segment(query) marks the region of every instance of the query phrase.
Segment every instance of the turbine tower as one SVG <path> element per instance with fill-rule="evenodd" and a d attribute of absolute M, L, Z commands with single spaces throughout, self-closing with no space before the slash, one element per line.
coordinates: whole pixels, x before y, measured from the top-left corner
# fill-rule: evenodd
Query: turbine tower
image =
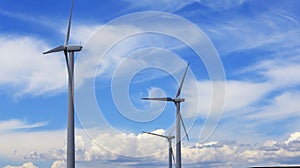
<path fill-rule="evenodd" d="M 68 118 L 67 139 L 67 168 L 75 168 L 75 150 L 74 129 L 74 74 L 74 53 L 77 52 L 81 51 L 82 47 L 83 46 L 77 45 L 69 45 L 68 43 L 69 41 L 71 24 L 73 8 L 74 4 L 74 0 L 72 0 L 72 5 L 70 10 L 70 14 L 67 28 L 66 37 L 64 44 L 48 51 L 47 51 L 42 54 L 45 54 L 57 52 L 64 52 L 67 67 L 68 77 Z"/>
<path fill-rule="evenodd" d="M 180 103 L 185 101 L 185 99 L 183 98 L 179 98 L 185 78 L 189 66 L 189 62 L 186 68 L 180 84 L 176 94 L 175 97 L 175 98 L 168 97 L 158 98 L 142 98 L 142 100 L 149 100 L 166 101 L 170 101 L 174 103 L 176 107 L 176 168 L 181 168 L 181 131 L 180 122 L 181 122 L 185 132 L 187 139 L 189 140 L 187 132 L 182 118 L 180 112 Z"/>
<path fill-rule="evenodd" d="M 156 136 L 162 137 L 167 139 L 169 144 L 169 168 L 172 168 L 172 158 L 176 164 L 176 162 L 175 161 L 173 152 L 172 147 L 172 139 L 176 137 L 172 136 L 168 135 L 170 136 L 168 136 L 157 134 L 149 132 L 142 131 L 144 132 L 142 133 L 144 133 Z"/>

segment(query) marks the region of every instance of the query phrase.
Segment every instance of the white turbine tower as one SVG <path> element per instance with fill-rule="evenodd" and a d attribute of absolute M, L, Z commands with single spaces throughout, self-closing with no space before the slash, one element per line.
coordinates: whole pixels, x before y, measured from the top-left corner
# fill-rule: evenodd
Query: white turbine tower
<path fill-rule="evenodd" d="M 179 98 L 185 78 L 189 66 L 189 62 L 186 68 L 180 84 L 176 94 L 175 97 L 175 98 L 168 97 L 158 98 L 141 98 L 144 100 L 150 100 L 165 101 L 169 101 L 174 102 L 174 103 L 176 107 L 176 168 L 181 168 L 181 137 L 180 122 L 181 122 L 185 132 L 187 139 L 189 140 L 187 132 L 183 121 L 180 112 L 180 103 L 185 101 L 185 99 L 183 98 Z"/>
<path fill-rule="evenodd" d="M 73 76 L 74 70 L 74 53 L 77 52 L 81 51 L 82 47 L 83 46 L 77 45 L 70 45 L 68 44 L 69 40 L 71 24 L 73 8 L 74 4 L 74 0 L 72 0 L 72 4 L 70 12 L 69 21 L 68 23 L 66 37 L 64 45 L 62 45 L 50 50 L 43 53 L 44 54 L 59 52 L 63 51 L 64 53 L 67 67 L 68 75 L 68 118 L 67 139 L 67 168 L 75 168 L 75 150 L 74 129 L 74 74 Z"/>
<path fill-rule="evenodd" d="M 168 136 L 157 134 L 149 132 L 142 131 L 144 132 L 142 133 L 144 133 L 156 136 L 162 137 L 167 139 L 169 144 L 169 168 L 172 168 L 172 158 L 176 164 L 176 162 L 175 161 L 173 152 L 172 147 L 172 139 L 176 138 L 175 137 L 170 135 Z"/>

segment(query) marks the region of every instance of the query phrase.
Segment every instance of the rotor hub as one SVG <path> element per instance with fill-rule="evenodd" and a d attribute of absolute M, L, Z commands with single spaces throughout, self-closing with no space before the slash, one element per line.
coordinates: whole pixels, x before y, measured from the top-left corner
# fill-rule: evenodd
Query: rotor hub
<path fill-rule="evenodd" d="M 68 52 L 77 52 L 82 50 L 82 46 L 78 45 L 68 45 L 64 47 L 66 48 Z"/>
<path fill-rule="evenodd" d="M 176 98 L 175 97 L 174 102 L 184 102 L 186 100 L 183 98 Z"/>

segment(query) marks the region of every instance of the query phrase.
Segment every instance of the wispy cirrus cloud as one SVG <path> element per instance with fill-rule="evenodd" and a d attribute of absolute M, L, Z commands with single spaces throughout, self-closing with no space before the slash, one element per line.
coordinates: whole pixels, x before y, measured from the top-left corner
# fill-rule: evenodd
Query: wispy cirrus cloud
<path fill-rule="evenodd" d="M 271 55 L 282 56 L 290 56 L 295 53 L 299 53 L 299 44 L 296 37 L 300 34 L 298 28 L 300 23 L 291 5 L 283 4 L 286 8 L 276 7 L 280 4 L 275 3 L 273 8 L 262 9 L 260 8 L 252 9 L 251 15 L 237 15 L 239 9 L 233 9 L 229 12 L 224 13 L 230 17 L 223 18 L 223 17 L 204 16 L 208 17 L 212 20 L 206 24 L 202 24 L 203 28 L 216 45 L 218 50 L 223 56 L 246 51 L 252 52 L 257 50 L 270 52 L 264 58 Z M 223 12 L 219 11 L 217 15 Z M 232 4 L 238 4 L 237 2 Z"/>
<path fill-rule="evenodd" d="M 184 1 L 180 0 L 163 0 L 158 3 L 150 0 L 143 0 L 136 2 L 138 1 L 130 0 L 122 0 L 129 3 L 130 4 L 130 8 L 134 8 L 133 9 L 137 8 L 149 10 L 167 11 L 172 12 L 180 9 L 194 2 L 196 2 L 196 0 L 188 0 Z"/>
<path fill-rule="evenodd" d="M 255 113 L 253 113 L 247 117 L 253 120 L 261 119 L 264 123 L 277 121 L 284 120 L 292 118 L 296 118 L 295 119 L 299 117 L 299 112 L 298 110 L 300 107 L 299 103 L 297 103 L 300 99 L 300 95 L 299 91 L 294 90 L 290 90 L 282 93 L 276 96 L 270 100 L 269 101 L 267 105 L 262 107 L 262 108 Z"/>
<path fill-rule="evenodd" d="M 0 132 L 16 131 L 24 129 L 29 129 L 43 127 L 47 125 L 48 125 L 48 124 L 47 120 L 46 122 L 39 122 L 31 124 L 28 123 L 17 119 L 10 119 L 12 120 L 8 120 L 0 121 Z"/>
<path fill-rule="evenodd" d="M 55 55 L 48 56 L 42 55 L 42 52 L 49 48 L 42 40 L 38 39 L 28 36 L 23 37 L 10 35 L 0 35 L 0 48 L 1 52 L 0 63 L 0 85 L 4 86 L 14 91 L 15 97 L 19 97 L 27 94 L 36 95 L 41 95 L 52 92 L 52 94 L 56 92 L 62 92 L 66 87 L 66 71 L 63 57 Z"/>
<path fill-rule="evenodd" d="M 214 10 L 225 10 L 235 7 L 237 7 L 247 1 L 248 0 L 218 0 L 214 1 L 206 0 L 197 0 L 197 2 Z"/>

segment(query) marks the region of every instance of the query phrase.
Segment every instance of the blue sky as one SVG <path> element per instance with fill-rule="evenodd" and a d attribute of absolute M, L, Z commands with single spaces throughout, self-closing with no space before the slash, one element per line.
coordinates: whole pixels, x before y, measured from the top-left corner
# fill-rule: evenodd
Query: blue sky
<path fill-rule="evenodd" d="M 261 165 L 299 165 L 300 151 L 299 111 L 300 87 L 300 43 L 299 0 L 264 0 L 220 0 L 214 2 L 206 0 L 172 0 L 157 1 L 145 0 L 136 2 L 132 0 L 92 1 L 75 0 L 70 42 L 83 45 L 84 49 L 76 58 L 76 119 L 76 149 L 77 167 L 91 167 L 98 165 L 120 167 L 165 167 L 167 163 L 167 144 L 165 140 L 141 133 L 141 131 L 152 131 L 162 134 L 172 134 L 175 117 L 175 106 L 170 103 L 141 101 L 140 97 L 155 96 L 174 96 L 186 64 L 191 63 L 183 89 L 182 96 L 187 99 L 182 105 L 182 116 L 189 131 L 190 141 L 183 138 L 183 166 L 188 167 L 213 167 L 224 166 L 235 167 Z M 46 0 L 42 1 L 26 0 L 19 2 L 4 0 L 0 7 L 0 102 L 0 161 L 0 166 L 8 168 L 25 167 L 64 167 L 65 154 L 67 105 L 67 76 L 63 54 L 42 55 L 41 53 L 64 42 L 71 1 Z M 194 37 L 192 25 L 198 26 L 209 39 L 217 51 L 223 66 L 226 80 L 212 85 L 209 66 L 202 58 L 210 58 L 214 56 L 199 56 L 193 49 L 202 39 Z M 222 115 L 217 127 L 209 138 L 202 141 L 200 137 L 207 117 L 213 122 L 219 119 L 218 115 Z M 89 57 L 88 49 L 95 46 L 101 48 L 115 39 L 119 40 L 110 46 L 105 56 L 98 63 L 99 55 Z M 146 11 L 160 12 L 161 18 L 148 21 L 143 14 L 127 15 Z M 146 32 L 130 23 L 141 23 L 143 27 L 160 28 L 169 34 Z M 187 27 L 180 20 L 162 25 L 169 14 L 185 19 L 190 23 Z M 218 92 L 216 97 L 220 97 L 222 102 L 213 102 L 213 89 L 221 91 L 225 85 L 225 92 Z M 193 44 L 187 44 L 169 35 L 173 33 L 179 35 Z M 123 35 L 135 31 L 140 33 L 120 39 Z M 208 49 L 204 48 L 203 53 L 208 53 Z M 223 107 L 222 95 L 225 99 Z"/>

